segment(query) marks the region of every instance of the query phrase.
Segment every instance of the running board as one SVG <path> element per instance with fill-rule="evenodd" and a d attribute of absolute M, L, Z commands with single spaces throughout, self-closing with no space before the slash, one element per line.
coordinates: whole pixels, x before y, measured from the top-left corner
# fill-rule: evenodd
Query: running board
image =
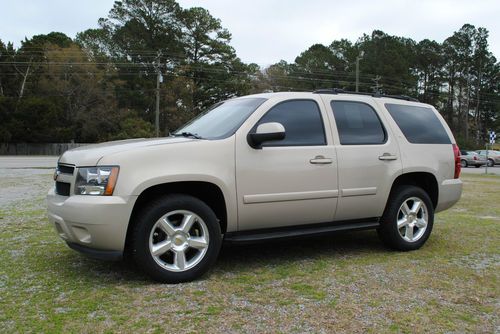
<path fill-rule="evenodd" d="M 237 244 L 262 242 L 270 240 L 318 236 L 340 231 L 348 231 L 372 229 L 379 227 L 379 222 L 377 218 L 369 220 L 364 220 L 355 222 L 351 221 L 343 223 L 336 222 L 333 226 L 332 223 L 325 224 L 303 225 L 296 227 L 275 228 L 250 231 L 235 232 L 225 233 L 224 242 Z"/>

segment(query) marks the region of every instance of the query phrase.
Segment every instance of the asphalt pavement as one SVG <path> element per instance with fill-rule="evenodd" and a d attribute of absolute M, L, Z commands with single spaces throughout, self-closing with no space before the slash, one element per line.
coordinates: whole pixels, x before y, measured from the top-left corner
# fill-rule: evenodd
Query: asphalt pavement
<path fill-rule="evenodd" d="M 55 168 L 57 164 L 58 156 L 0 156 L 0 168 L 16 169 L 25 168 Z"/>
<path fill-rule="evenodd" d="M 485 174 L 486 172 L 486 167 L 483 166 L 478 168 L 474 167 L 466 167 L 461 169 L 462 171 L 462 173 L 471 174 Z M 500 165 L 498 165 L 496 166 L 487 168 L 487 173 L 490 174 L 500 175 Z"/>

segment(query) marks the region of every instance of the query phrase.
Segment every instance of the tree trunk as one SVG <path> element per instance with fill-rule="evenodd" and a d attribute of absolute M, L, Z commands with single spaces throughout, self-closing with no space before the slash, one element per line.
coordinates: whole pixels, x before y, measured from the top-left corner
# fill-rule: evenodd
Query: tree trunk
<path fill-rule="evenodd" d="M 476 92 L 476 98 L 475 117 L 475 121 L 477 126 L 477 130 L 479 134 L 483 134 L 483 129 L 481 120 L 480 115 L 480 108 L 479 110 L 480 104 L 480 91 L 482 76 L 482 72 L 481 65 L 482 67 L 481 60 L 479 66 L 478 80 Z"/>
<path fill-rule="evenodd" d="M 463 125 L 462 127 L 463 122 L 463 118 L 462 101 L 463 86 L 459 81 L 458 93 L 458 108 L 457 113 L 458 111 L 457 117 L 458 121 L 457 125 L 457 129 L 461 134 L 463 130 Z"/>
<path fill-rule="evenodd" d="M 447 112 L 448 122 L 455 131 L 454 114 L 453 106 L 454 94 L 454 90 L 455 86 L 454 77 L 455 76 L 451 75 L 448 81 L 448 89 Z"/>
<path fill-rule="evenodd" d="M 31 58 L 30 61 L 25 73 L 21 75 L 24 77 L 21 85 L 19 94 L 18 101 L 21 100 L 24 94 L 25 86 L 27 78 L 28 77 L 31 66 Z"/>
<path fill-rule="evenodd" d="M 428 72 L 426 71 L 424 75 L 424 92 L 423 96 L 424 98 L 424 102 L 426 103 L 430 102 L 428 100 Z"/>

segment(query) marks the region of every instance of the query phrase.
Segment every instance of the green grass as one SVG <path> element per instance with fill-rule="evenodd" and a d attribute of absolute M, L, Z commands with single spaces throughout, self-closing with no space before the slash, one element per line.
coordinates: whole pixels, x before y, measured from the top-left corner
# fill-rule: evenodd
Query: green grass
<path fill-rule="evenodd" d="M 225 246 L 214 269 L 202 279 L 191 283 L 176 285 L 157 284 L 124 263 L 109 263 L 90 260 L 69 249 L 59 239 L 45 218 L 44 193 L 52 185 L 49 171 L 21 179 L 17 175 L 0 178 L 0 189 L 33 188 L 15 201 L 0 202 L 0 329 L 4 333 L 27 332 L 71 333 L 76 332 L 108 333 L 115 332 L 273 332 L 346 332 L 391 333 L 494 332 L 499 330 L 500 196 L 500 177 L 463 175 L 465 185 L 463 197 L 455 207 L 436 216 L 434 231 L 426 245 L 419 251 L 402 253 L 385 250 L 373 231 L 340 234 L 335 236 L 241 247 Z M 0 198 L 8 193 L 3 191 Z"/>

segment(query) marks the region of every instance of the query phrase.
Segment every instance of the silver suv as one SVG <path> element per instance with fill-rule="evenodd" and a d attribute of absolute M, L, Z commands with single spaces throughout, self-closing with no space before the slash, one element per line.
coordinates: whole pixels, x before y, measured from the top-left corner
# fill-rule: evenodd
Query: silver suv
<path fill-rule="evenodd" d="M 132 257 L 142 269 L 158 281 L 172 283 L 194 280 L 205 273 L 216 261 L 222 242 L 243 243 L 320 234 L 343 230 L 376 229 L 382 241 L 393 249 L 408 251 L 420 248 L 430 236 L 434 220 L 434 213 L 449 208 L 459 200 L 462 190 L 459 151 L 452 134 L 442 117 L 433 107 L 405 97 L 347 93 L 340 90 L 322 90 L 312 93 L 291 92 L 261 94 L 235 98 L 216 104 L 167 138 L 129 140 L 98 144 L 67 151 L 60 157 L 55 175 L 55 187 L 48 192 L 48 215 L 59 235 L 71 248 L 96 258 L 119 259 L 125 256 Z"/>

